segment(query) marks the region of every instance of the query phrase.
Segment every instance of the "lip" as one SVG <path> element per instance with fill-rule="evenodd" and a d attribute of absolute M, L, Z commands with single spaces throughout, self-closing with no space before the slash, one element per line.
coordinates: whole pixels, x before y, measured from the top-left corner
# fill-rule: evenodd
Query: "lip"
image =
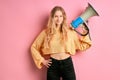
<path fill-rule="evenodd" d="M 61 21 L 57 21 L 57 23 L 61 23 Z"/>

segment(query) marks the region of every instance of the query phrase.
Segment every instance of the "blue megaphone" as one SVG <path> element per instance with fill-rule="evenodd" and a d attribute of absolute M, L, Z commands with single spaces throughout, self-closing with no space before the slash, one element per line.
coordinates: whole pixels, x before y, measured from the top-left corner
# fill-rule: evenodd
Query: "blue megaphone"
<path fill-rule="evenodd" d="M 81 15 L 82 16 L 80 16 L 73 21 L 72 22 L 71 24 L 73 28 L 77 28 L 78 27 L 89 19 L 90 17 L 95 16 L 99 16 L 99 15 L 96 11 L 89 2 L 88 5 L 88 6 L 85 10 Z"/>

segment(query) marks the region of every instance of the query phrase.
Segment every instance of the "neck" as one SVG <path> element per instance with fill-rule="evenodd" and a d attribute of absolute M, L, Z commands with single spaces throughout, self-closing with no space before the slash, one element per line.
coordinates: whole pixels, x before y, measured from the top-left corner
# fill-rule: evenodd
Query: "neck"
<path fill-rule="evenodd" d="M 60 28 L 62 26 L 60 25 L 56 25 L 56 28 Z"/>
<path fill-rule="evenodd" d="M 62 25 L 56 25 L 56 29 L 59 30 L 60 30 L 61 26 Z"/>

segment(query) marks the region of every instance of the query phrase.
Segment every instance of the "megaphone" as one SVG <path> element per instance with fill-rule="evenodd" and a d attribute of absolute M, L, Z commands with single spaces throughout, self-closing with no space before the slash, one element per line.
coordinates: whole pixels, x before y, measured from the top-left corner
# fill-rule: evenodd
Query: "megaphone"
<path fill-rule="evenodd" d="M 89 30 L 87 26 L 86 22 L 90 17 L 95 16 L 99 16 L 99 14 L 97 12 L 90 3 L 88 3 L 88 7 L 86 7 L 85 11 L 77 18 L 73 21 L 72 22 L 71 24 L 74 29 L 78 28 L 81 24 L 85 25 L 86 29 L 88 29 Z M 86 35 L 89 33 L 85 34 Z"/>

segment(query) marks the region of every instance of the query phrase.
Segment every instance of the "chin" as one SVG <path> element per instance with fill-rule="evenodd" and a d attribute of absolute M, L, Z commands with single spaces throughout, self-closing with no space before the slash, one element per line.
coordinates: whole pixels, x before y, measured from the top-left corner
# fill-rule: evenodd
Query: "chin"
<path fill-rule="evenodd" d="M 57 23 L 57 25 L 61 25 L 63 23 Z"/>

